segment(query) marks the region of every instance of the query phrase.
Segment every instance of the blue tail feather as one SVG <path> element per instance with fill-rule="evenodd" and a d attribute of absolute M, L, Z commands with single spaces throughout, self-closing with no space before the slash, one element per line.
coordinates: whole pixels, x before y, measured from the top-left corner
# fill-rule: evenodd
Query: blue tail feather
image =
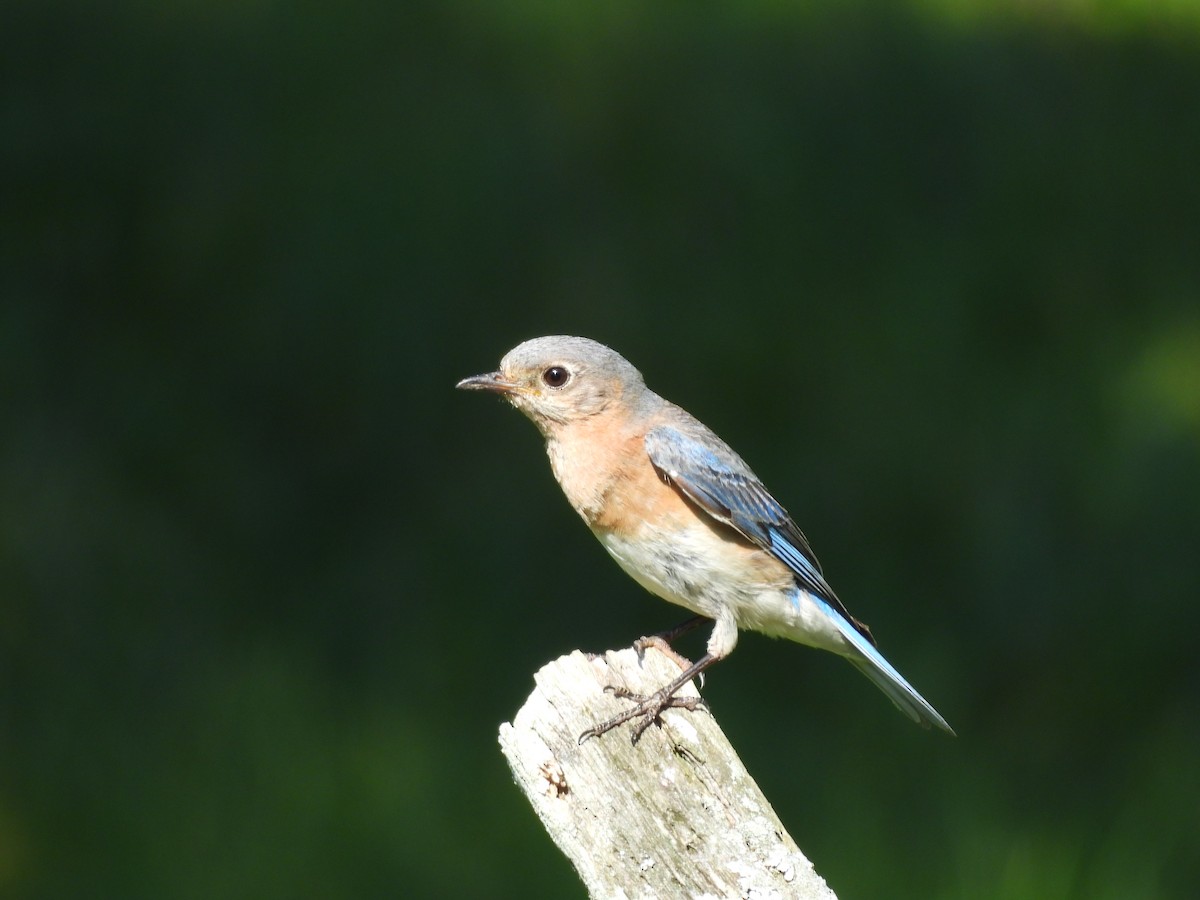
<path fill-rule="evenodd" d="M 854 651 L 846 657 L 852 663 L 891 699 L 894 704 L 909 717 L 924 727 L 934 725 L 952 735 L 956 734 L 946 721 L 904 678 L 855 627 L 820 598 L 814 598 L 830 616 Z"/>

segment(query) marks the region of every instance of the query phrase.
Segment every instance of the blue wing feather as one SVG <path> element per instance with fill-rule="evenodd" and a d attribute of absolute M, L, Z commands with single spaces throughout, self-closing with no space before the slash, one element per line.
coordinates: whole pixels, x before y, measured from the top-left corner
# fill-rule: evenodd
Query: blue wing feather
<path fill-rule="evenodd" d="M 784 508 L 775 500 L 745 463 L 734 451 L 705 429 L 703 441 L 671 426 L 660 426 L 649 431 L 645 438 L 645 448 L 653 465 L 691 500 L 712 517 L 732 527 L 745 538 L 773 555 L 791 569 L 799 587 L 824 600 L 873 645 L 874 641 L 868 628 L 850 615 L 823 576 L 820 565 L 803 534 Z"/>
<path fill-rule="evenodd" d="M 699 437 L 669 426 L 660 426 L 647 433 L 644 446 L 654 467 L 692 502 L 716 520 L 733 528 L 743 537 L 784 563 L 794 574 L 798 588 L 807 591 L 835 625 L 855 652 L 846 657 L 890 698 L 903 713 L 924 726 L 935 725 L 954 735 L 948 723 L 899 673 L 877 649 L 868 627 L 851 616 L 828 584 L 805 537 L 782 506 L 769 493 L 741 458 L 698 422 L 690 430 Z"/>

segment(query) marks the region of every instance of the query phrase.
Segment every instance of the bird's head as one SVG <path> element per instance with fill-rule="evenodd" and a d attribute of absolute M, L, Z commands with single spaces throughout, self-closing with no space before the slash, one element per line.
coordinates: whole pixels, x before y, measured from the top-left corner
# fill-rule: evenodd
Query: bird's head
<path fill-rule="evenodd" d="M 646 388 L 640 372 L 616 352 L 604 345 L 586 338 L 567 336 L 548 336 L 533 339 L 520 344 L 504 356 L 497 371 L 463 379 L 456 385 L 460 389 L 492 391 L 501 395 L 534 422 L 544 435 L 549 436 L 559 429 L 602 412 L 621 402 L 629 403 L 639 401 Z"/>

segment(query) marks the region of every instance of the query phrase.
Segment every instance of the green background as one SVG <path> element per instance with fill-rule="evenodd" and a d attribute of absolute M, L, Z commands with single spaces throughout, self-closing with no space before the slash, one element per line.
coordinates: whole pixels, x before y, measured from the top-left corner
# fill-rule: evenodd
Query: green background
<path fill-rule="evenodd" d="M 680 620 L 616 569 L 561 498 L 531 425 L 498 403 L 452 390 L 458 377 L 489 370 L 515 342 L 545 333 L 581 333 L 617 347 L 662 392 L 726 436 L 800 522 L 847 607 L 872 626 L 888 656 L 957 728 L 958 740 L 917 729 L 840 659 L 750 634 L 707 681 L 709 703 L 793 836 L 842 898 L 1190 897 L 1200 882 L 1200 673 L 1200 12 L 1193 3 L 848 3 L 476 2 L 16 2 L 0 10 L 0 889 L 9 898 L 580 897 L 583 890 L 512 784 L 494 739 L 546 661 L 573 649 L 604 650 Z"/>

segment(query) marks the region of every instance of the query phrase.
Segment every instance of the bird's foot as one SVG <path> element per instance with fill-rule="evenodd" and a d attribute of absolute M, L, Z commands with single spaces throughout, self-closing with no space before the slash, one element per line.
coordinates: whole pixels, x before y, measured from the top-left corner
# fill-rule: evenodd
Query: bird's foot
<path fill-rule="evenodd" d="M 673 649 L 670 643 L 680 636 L 693 630 L 698 626 L 711 620 L 704 616 L 698 615 L 692 617 L 670 629 L 637 639 L 633 644 L 633 648 L 637 653 L 640 660 L 644 655 L 645 650 L 652 647 L 658 650 L 674 662 L 683 672 L 691 669 L 693 665 L 691 661 Z M 703 675 L 701 675 L 701 686 L 703 686 Z"/>
<path fill-rule="evenodd" d="M 635 701 L 635 706 L 583 732 L 578 739 L 579 745 L 594 737 L 598 737 L 627 722 L 640 717 L 641 721 L 634 726 L 631 737 L 631 743 L 636 745 L 646 730 L 653 724 L 663 725 L 660 716 L 664 710 L 677 708 L 691 711 L 708 707 L 700 696 L 678 696 L 674 693 L 681 685 L 673 683 L 650 695 L 637 694 L 623 687 L 607 686 L 605 690 L 620 698 Z"/>
<path fill-rule="evenodd" d="M 654 648 L 671 660 L 683 671 L 688 670 L 693 665 L 691 661 L 673 649 L 666 638 L 661 633 L 638 638 L 633 644 L 633 648 L 638 655 L 640 661 L 646 650 L 650 648 Z"/>

